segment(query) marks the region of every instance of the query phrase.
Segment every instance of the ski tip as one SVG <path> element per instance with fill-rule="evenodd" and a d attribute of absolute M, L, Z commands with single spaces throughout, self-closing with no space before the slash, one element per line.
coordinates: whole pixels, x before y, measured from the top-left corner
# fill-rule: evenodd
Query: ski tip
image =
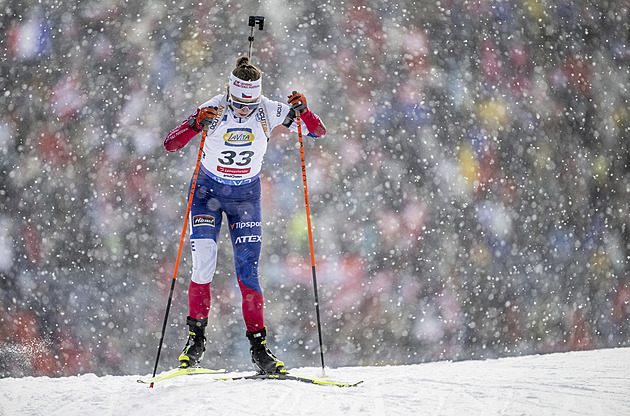
<path fill-rule="evenodd" d="M 362 380 L 355 382 L 340 381 L 325 379 L 321 379 L 319 380 L 314 380 L 313 382 L 314 384 L 323 385 L 331 385 L 341 387 L 354 387 L 359 385 L 363 383 L 363 380 Z"/>

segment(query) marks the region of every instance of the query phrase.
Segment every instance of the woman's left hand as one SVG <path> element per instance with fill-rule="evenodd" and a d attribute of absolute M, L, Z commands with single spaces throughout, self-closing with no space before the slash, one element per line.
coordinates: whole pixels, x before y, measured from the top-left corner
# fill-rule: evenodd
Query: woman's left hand
<path fill-rule="evenodd" d="M 302 113 L 307 111 L 307 101 L 304 95 L 296 91 L 293 91 L 292 94 L 288 96 L 288 103 L 291 104 L 293 109 L 297 112 Z"/>

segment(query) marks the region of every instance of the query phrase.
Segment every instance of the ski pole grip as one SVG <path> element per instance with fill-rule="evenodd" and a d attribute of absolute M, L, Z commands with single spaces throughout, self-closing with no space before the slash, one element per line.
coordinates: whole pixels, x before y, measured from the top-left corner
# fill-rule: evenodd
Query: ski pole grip
<path fill-rule="evenodd" d="M 299 110 L 295 110 L 296 113 L 298 117 L 300 117 L 301 111 Z M 294 91 L 296 90 L 292 91 L 292 95 L 294 95 L 298 93 L 298 91 Z"/>
<path fill-rule="evenodd" d="M 263 30 L 264 26 L 264 16 L 249 16 L 249 20 L 248 25 L 251 27 L 255 27 L 257 23 L 258 25 L 259 30 Z"/>

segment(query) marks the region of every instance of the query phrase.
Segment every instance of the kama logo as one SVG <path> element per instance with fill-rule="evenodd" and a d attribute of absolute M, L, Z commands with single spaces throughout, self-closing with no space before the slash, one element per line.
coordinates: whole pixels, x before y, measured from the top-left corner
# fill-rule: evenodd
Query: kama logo
<path fill-rule="evenodd" d="M 198 215 L 193 217 L 193 226 L 209 226 L 214 227 L 215 225 L 215 219 L 213 216 L 207 215 Z"/>
<path fill-rule="evenodd" d="M 254 136 L 251 129 L 233 128 L 235 129 L 228 129 L 227 132 L 223 137 L 224 140 L 228 146 L 246 146 L 251 144 L 254 140 Z"/>

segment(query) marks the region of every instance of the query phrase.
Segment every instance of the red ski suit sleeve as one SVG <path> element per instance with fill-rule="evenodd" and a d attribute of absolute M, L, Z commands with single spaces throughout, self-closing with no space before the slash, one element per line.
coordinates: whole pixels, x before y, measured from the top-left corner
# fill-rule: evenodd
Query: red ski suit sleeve
<path fill-rule="evenodd" d="M 198 134 L 200 130 L 198 131 L 188 126 L 190 118 L 188 118 L 177 127 L 169 132 L 164 142 L 164 146 L 167 151 L 172 152 L 176 151 L 184 147 L 194 136 Z M 195 116 L 194 113 L 191 117 Z"/>
<path fill-rule="evenodd" d="M 308 109 L 300 114 L 301 118 L 304 122 L 309 132 L 313 134 L 316 137 L 322 137 L 326 134 L 326 130 L 325 126 L 319 117 L 314 113 Z"/>

